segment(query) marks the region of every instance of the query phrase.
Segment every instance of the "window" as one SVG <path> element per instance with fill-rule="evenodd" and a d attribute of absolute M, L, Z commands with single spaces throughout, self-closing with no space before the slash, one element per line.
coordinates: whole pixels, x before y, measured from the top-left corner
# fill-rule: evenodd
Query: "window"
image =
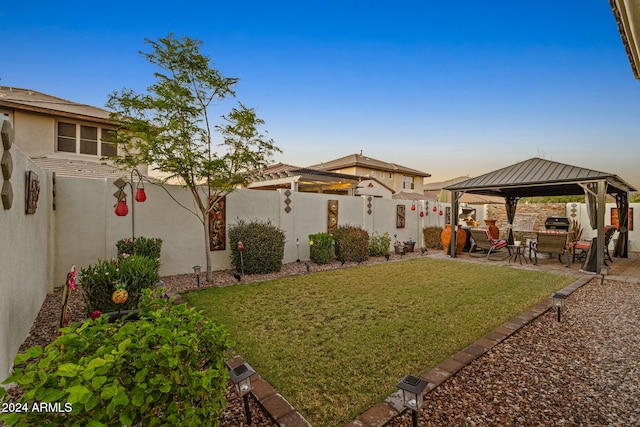
<path fill-rule="evenodd" d="M 412 176 L 406 176 L 405 174 L 403 182 L 403 189 L 414 189 L 414 177 Z"/>
<path fill-rule="evenodd" d="M 117 155 L 117 148 L 113 143 L 103 142 L 104 139 L 109 138 L 112 131 L 111 129 L 65 122 L 58 122 L 57 137 L 57 151 L 62 152 L 76 153 L 99 156 Z"/>
<path fill-rule="evenodd" d="M 393 173 L 389 172 L 388 177 L 390 179 L 392 179 L 392 174 Z"/>
<path fill-rule="evenodd" d="M 384 178 L 384 172 L 382 171 L 379 172 L 379 177 L 382 178 Z"/>

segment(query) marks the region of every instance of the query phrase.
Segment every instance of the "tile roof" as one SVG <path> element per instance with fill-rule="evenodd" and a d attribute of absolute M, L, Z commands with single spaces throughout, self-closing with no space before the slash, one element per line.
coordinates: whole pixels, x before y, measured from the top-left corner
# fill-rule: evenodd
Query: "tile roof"
<path fill-rule="evenodd" d="M 78 103 L 39 92 L 34 90 L 4 86 L 0 86 L 0 106 L 15 109 L 42 113 L 57 116 L 69 117 L 105 123 L 114 123 L 109 118 L 110 111 L 92 106 Z"/>
<path fill-rule="evenodd" d="M 351 154 L 337 159 L 310 166 L 308 167 L 310 168 L 326 170 L 333 170 L 357 166 L 368 167 L 390 172 L 403 173 L 424 177 L 428 177 L 432 176 L 428 173 L 396 164 L 375 159 L 359 154 Z"/>

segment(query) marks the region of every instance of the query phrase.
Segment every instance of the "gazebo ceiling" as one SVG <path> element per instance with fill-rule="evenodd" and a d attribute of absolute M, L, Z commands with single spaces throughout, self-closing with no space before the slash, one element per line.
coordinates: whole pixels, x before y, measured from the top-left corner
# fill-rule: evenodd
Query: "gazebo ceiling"
<path fill-rule="evenodd" d="M 633 187 L 614 174 L 592 170 L 539 158 L 532 158 L 525 161 L 445 187 L 444 190 L 493 196 L 510 197 L 526 197 L 549 196 L 578 195 L 584 194 L 584 189 L 581 185 L 604 180 L 608 182 L 607 193 L 613 194 L 636 191 Z"/>

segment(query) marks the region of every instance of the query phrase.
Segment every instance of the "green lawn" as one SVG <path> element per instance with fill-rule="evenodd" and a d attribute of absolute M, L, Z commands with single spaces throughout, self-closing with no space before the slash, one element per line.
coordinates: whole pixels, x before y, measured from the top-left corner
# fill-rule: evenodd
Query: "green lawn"
<path fill-rule="evenodd" d="M 396 384 L 406 374 L 421 374 L 515 316 L 525 311 L 575 279 L 568 276 L 489 265 L 423 258 L 322 272 L 264 282 L 189 292 L 183 295 L 188 303 L 205 311 L 207 315 L 226 325 L 236 343 L 236 350 L 315 427 L 334 427 L 346 424 L 396 390 Z"/>

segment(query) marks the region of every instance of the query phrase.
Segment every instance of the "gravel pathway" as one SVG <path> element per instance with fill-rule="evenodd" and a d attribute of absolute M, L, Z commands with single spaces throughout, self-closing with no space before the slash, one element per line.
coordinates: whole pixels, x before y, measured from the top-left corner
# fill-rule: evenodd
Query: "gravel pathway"
<path fill-rule="evenodd" d="M 558 324 L 555 311 L 549 311 L 524 327 L 515 334 L 463 369 L 450 379 L 425 396 L 425 405 L 419 415 L 419 426 L 640 426 L 640 356 L 638 352 L 640 345 L 640 285 L 608 280 L 602 285 L 597 277 L 568 297 Z M 406 427 L 411 425 L 410 413 L 405 413 L 390 422 L 389 427 Z"/>

